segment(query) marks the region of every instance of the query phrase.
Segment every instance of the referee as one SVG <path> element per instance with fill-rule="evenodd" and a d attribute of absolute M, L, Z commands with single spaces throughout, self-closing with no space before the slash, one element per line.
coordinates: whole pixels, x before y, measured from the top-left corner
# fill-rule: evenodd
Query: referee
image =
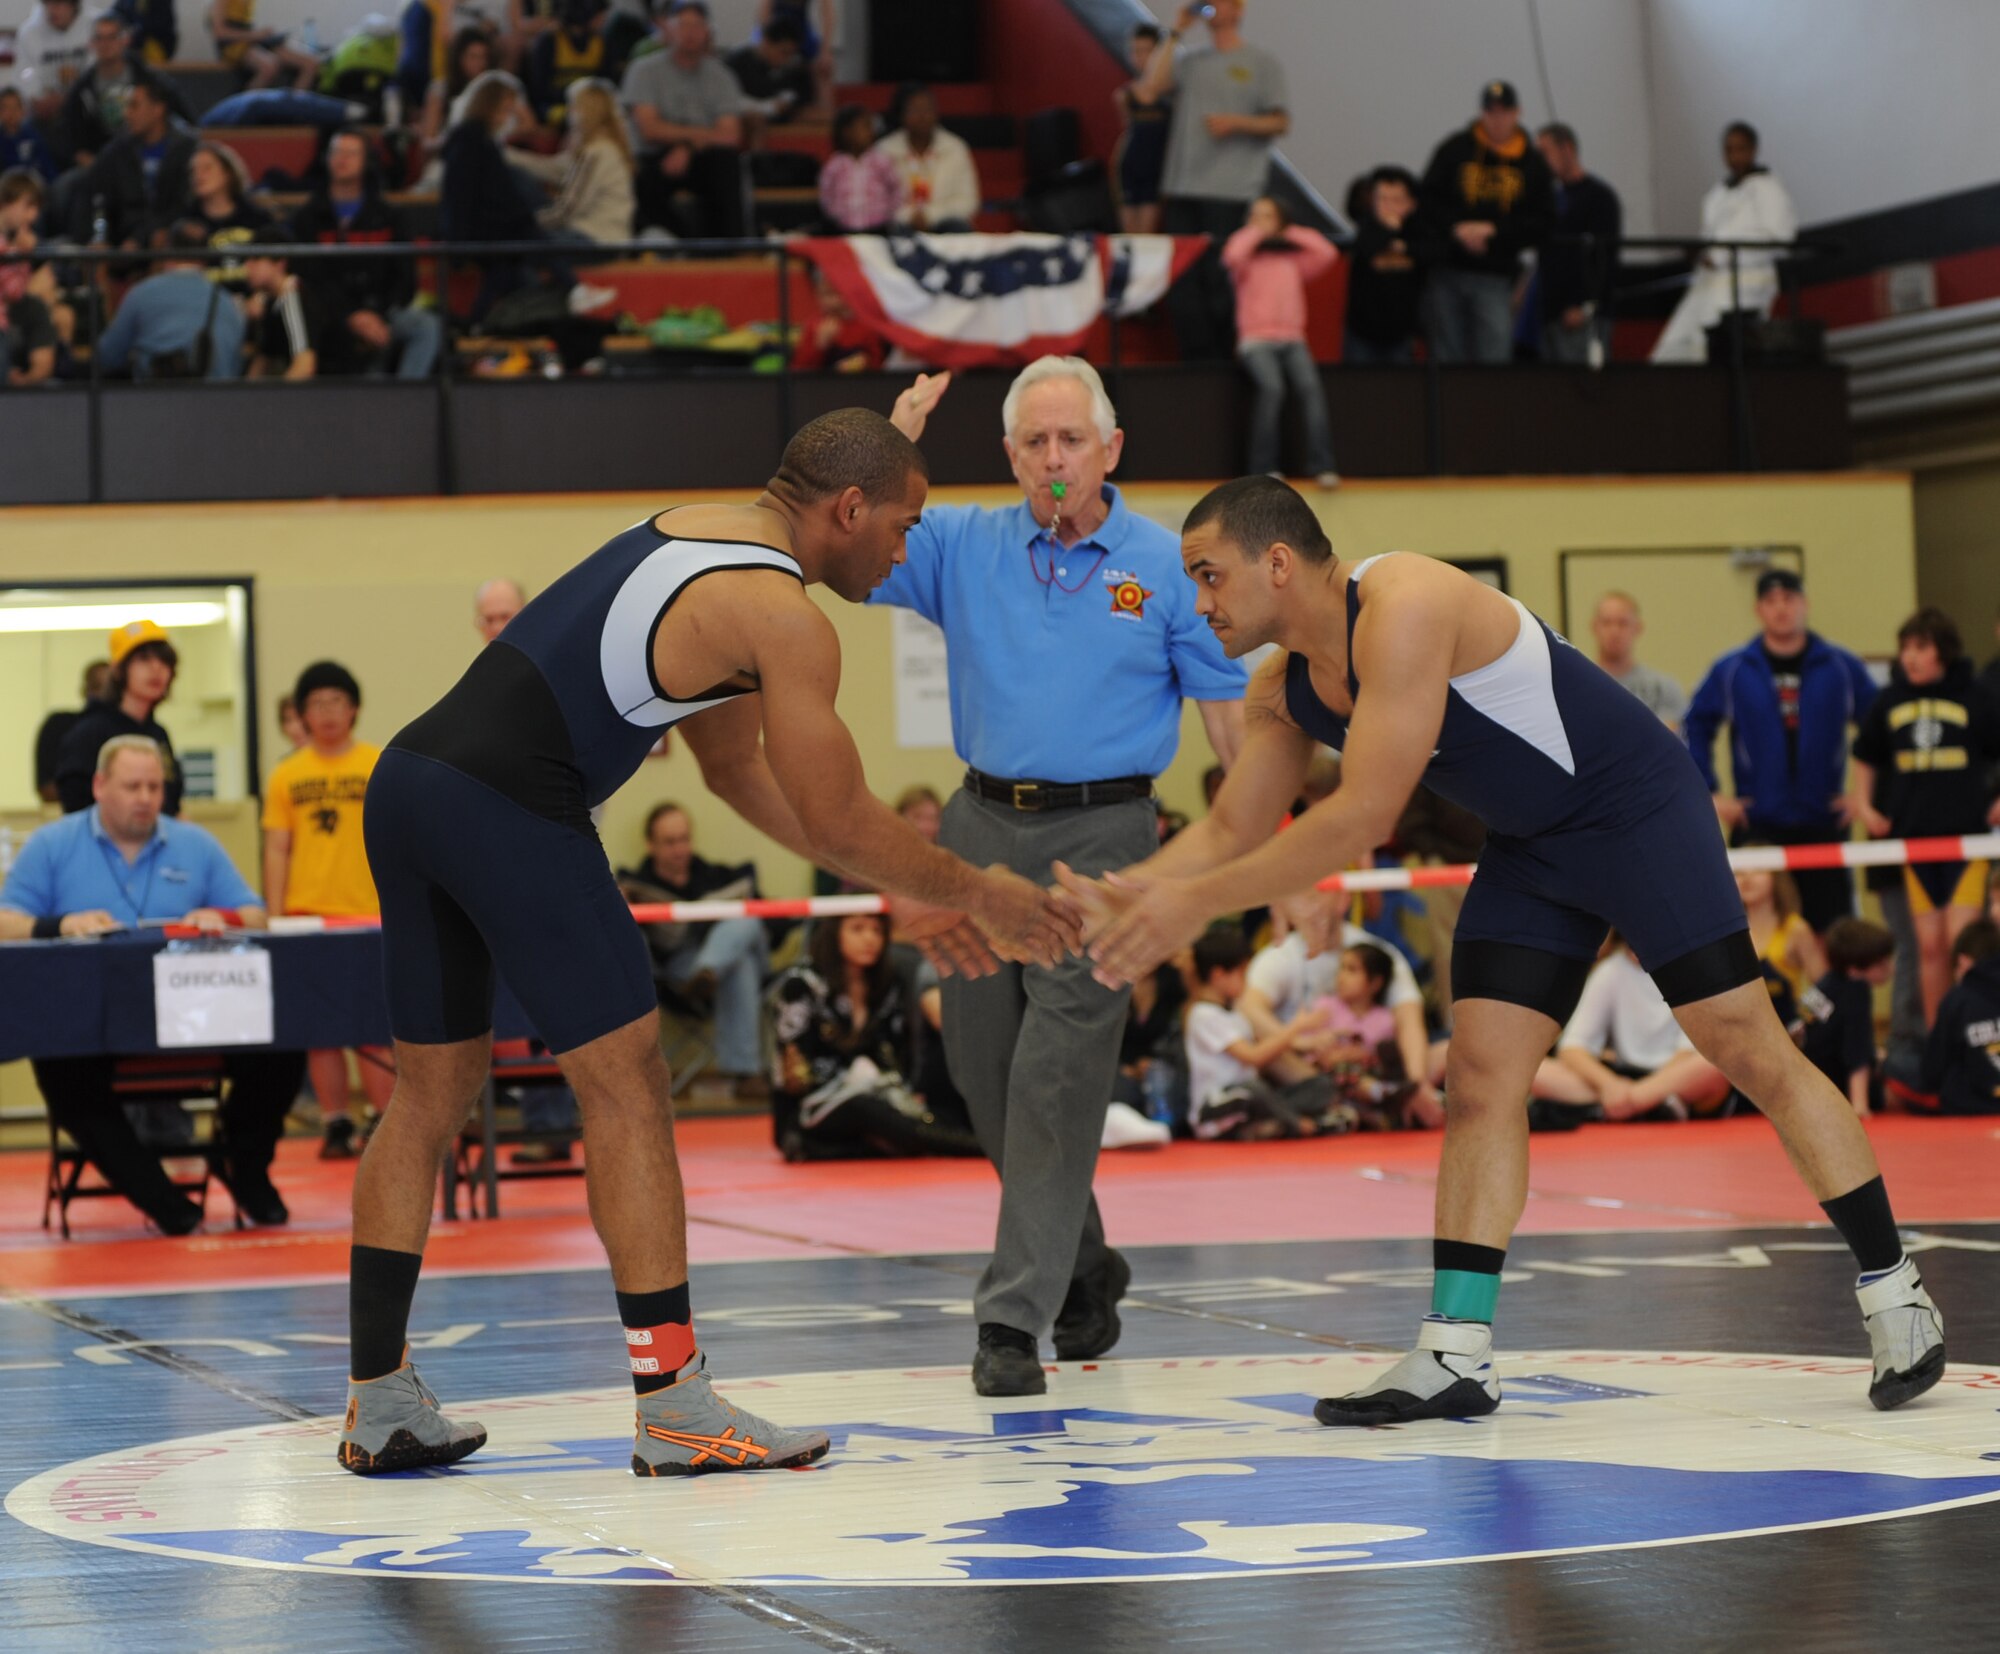
<path fill-rule="evenodd" d="M 1228 765 L 1241 743 L 1245 669 L 1228 659 L 1196 610 L 1174 533 L 1132 512 L 1108 480 L 1124 441 L 1098 373 L 1083 359 L 1045 356 L 1022 370 L 1003 403 L 1004 447 L 1024 500 L 1007 508 L 930 507 L 907 539 L 907 560 L 870 599 L 915 610 L 946 633 L 954 748 L 969 770 L 945 809 L 939 843 L 979 867 L 999 863 L 1042 882 L 1057 858 L 1089 874 L 1132 864 L 1158 848 L 1152 781 L 1175 754 L 1184 697 L 1198 701 L 1215 754 Z M 974 1388 L 982 1395 L 1036 1395 L 1046 1388 L 1037 1339 L 1052 1327 L 1058 1359 L 1085 1360 L 1111 1349 L 1121 1330 L 1116 1305 L 1130 1281 L 1126 1261 L 1107 1245 L 1091 1186 L 1130 993 L 1102 988 L 1078 955 L 1054 968 L 1011 965 L 979 981 L 945 980 L 942 1023 L 951 1074 L 966 1099 L 980 1143 L 1003 1177 L 995 1254 L 977 1286 Z M 947 381 L 940 376 L 930 395 L 907 398 L 906 434 L 916 437 Z"/>

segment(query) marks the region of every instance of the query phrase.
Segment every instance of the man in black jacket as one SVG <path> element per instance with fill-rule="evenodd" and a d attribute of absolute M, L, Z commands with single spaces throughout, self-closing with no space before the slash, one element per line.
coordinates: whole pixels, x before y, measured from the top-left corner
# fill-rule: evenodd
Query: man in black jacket
<path fill-rule="evenodd" d="M 126 22 L 116 12 L 102 11 L 93 19 L 89 44 L 93 61 L 69 87 L 58 119 L 56 135 L 58 155 L 65 163 L 87 168 L 125 127 L 125 103 L 133 86 L 144 83 L 159 93 L 174 120 L 191 121 L 190 110 L 173 84 L 147 66 L 135 48 Z"/>
<path fill-rule="evenodd" d="M 1511 356 L 1512 294 L 1522 251 L 1541 244 L 1552 216 L 1553 194 L 1550 169 L 1520 126 L 1518 96 L 1510 82 L 1495 80 L 1482 89 L 1480 119 L 1440 142 L 1425 172 L 1421 205 L 1426 219 L 1440 235 L 1441 255 L 1426 284 L 1425 300 L 1431 348 L 1441 362 L 1506 362 Z"/>
<path fill-rule="evenodd" d="M 72 235 L 79 241 L 91 241 L 93 221 L 101 214 L 107 225 L 107 244 L 144 246 L 154 230 L 165 228 L 188 214 L 192 203 L 187 172 L 197 143 L 193 136 L 174 122 L 167 97 L 156 77 L 133 83 L 124 100 L 124 130 L 100 152 L 71 201 Z"/>
<path fill-rule="evenodd" d="M 319 371 L 334 374 L 394 373 L 401 379 L 422 379 L 434 371 L 443 333 L 437 310 L 414 306 L 415 272 L 408 260 L 387 257 L 301 261 L 300 271 L 328 320 Z M 410 238 L 405 219 L 384 197 L 373 169 L 367 137 L 359 128 L 348 128 L 333 136 L 325 156 L 326 180 L 292 218 L 291 233 L 298 242 L 335 245 L 407 243 Z"/>
<path fill-rule="evenodd" d="M 1577 135 L 1566 123 L 1552 123 L 1541 128 L 1536 142 L 1553 175 L 1555 194 L 1552 238 L 1540 253 L 1539 268 L 1540 348 L 1543 361 L 1571 365 L 1600 365 L 1608 354 L 1611 325 L 1609 295 L 1622 227 L 1622 205 L 1615 190 L 1583 168 Z"/>

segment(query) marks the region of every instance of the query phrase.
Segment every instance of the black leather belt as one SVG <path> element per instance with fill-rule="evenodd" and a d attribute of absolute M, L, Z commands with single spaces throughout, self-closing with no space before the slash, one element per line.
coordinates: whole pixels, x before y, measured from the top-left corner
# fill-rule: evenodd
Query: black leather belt
<path fill-rule="evenodd" d="M 992 777 L 971 768 L 966 771 L 963 786 L 975 795 L 1025 812 L 1109 805 L 1152 797 L 1153 783 L 1152 777 L 1136 776 L 1079 783 L 1060 783 L 1032 780 L 1015 781 Z"/>

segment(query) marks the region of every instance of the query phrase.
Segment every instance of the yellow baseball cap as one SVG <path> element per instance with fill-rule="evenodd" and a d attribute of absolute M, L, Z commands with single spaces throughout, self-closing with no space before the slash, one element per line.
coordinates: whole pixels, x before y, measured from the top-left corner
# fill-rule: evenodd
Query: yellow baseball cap
<path fill-rule="evenodd" d="M 108 646 L 111 663 L 115 667 L 135 649 L 148 644 L 168 644 L 170 640 L 164 630 L 155 622 L 149 619 L 137 619 L 112 630 L 109 634 Z"/>

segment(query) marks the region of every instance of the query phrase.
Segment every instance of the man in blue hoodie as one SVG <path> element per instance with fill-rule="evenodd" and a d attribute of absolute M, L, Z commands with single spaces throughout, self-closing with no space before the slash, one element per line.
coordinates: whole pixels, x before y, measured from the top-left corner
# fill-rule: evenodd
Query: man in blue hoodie
<path fill-rule="evenodd" d="M 1845 796 L 1850 728 L 1861 723 L 1877 690 L 1860 658 L 1809 631 L 1802 578 L 1791 569 L 1771 568 L 1756 584 L 1756 610 L 1762 634 L 1714 663 L 1695 692 L 1683 726 L 1694 759 L 1715 798 L 1717 814 L 1734 839 L 1756 838 L 1780 845 L 1838 842 L 1848 837 L 1853 808 Z M 1854 910 L 1851 877 L 1843 868 L 1796 874 L 1804 916 L 1817 933 Z M 1721 793 L 1714 767 L 1714 740 L 1723 723 L 1728 723 L 1735 798 Z"/>

